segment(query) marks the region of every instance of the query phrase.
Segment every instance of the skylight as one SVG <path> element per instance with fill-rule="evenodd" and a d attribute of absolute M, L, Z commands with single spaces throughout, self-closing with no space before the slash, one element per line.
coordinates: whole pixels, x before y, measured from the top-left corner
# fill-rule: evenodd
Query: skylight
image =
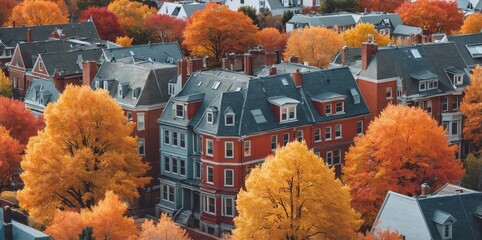
<path fill-rule="evenodd" d="M 480 45 L 466 45 L 467 49 L 473 58 L 478 58 L 482 57 L 482 44 L 478 44 Z"/>
<path fill-rule="evenodd" d="M 251 112 L 257 124 L 263 123 L 267 122 L 263 114 L 260 109 L 253 109 L 255 110 L 251 110 Z"/>
<path fill-rule="evenodd" d="M 217 90 L 219 87 L 221 83 L 222 82 L 216 81 L 213 86 L 212 89 Z"/>
<path fill-rule="evenodd" d="M 203 82 L 201 80 L 197 85 L 198 87 L 202 85 Z"/>
<path fill-rule="evenodd" d="M 414 58 L 421 58 L 422 57 L 419 52 L 418 49 L 410 49 L 411 52 Z"/>
<path fill-rule="evenodd" d="M 288 86 L 289 85 L 286 78 L 282 78 L 281 80 L 284 86 Z"/>
<path fill-rule="evenodd" d="M 351 94 L 352 95 L 354 100 L 354 104 L 359 104 L 360 102 L 360 96 L 358 92 L 355 88 L 351 88 L 350 90 Z"/>

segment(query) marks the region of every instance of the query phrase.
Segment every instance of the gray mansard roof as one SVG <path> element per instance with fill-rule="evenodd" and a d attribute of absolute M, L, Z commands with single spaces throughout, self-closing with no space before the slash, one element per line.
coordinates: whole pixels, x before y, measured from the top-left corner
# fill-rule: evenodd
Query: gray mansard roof
<path fill-rule="evenodd" d="M 31 69 L 35 63 L 39 54 L 43 53 L 64 52 L 74 49 L 71 43 L 65 41 L 59 40 L 54 40 L 52 41 L 28 42 L 23 43 L 19 43 L 18 47 L 19 47 L 24 64 L 26 69 Z"/>
<path fill-rule="evenodd" d="M 159 120 L 163 124 L 182 126 L 188 126 L 202 133 L 220 136 L 240 136 L 253 134 L 261 132 L 306 125 L 338 119 L 368 114 L 368 109 L 360 95 L 355 81 L 349 69 L 344 68 L 306 72 L 302 73 L 302 88 L 297 88 L 290 74 L 282 74 L 252 78 L 251 76 L 224 70 L 213 70 L 196 73 L 190 78 L 181 92 L 176 96 L 172 98 Z M 319 114 L 310 99 L 319 93 L 330 93 L 345 98 L 345 114 L 340 114 L 324 117 Z M 173 118 L 171 109 L 174 101 L 186 102 L 189 97 L 192 102 L 201 101 L 201 105 L 191 120 Z M 296 104 L 297 120 L 279 123 L 277 117 L 272 108 L 272 104 L 278 105 L 291 104 Z M 233 113 L 235 117 L 235 125 L 226 127 L 224 118 L 226 113 Z M 207 123 L 207 112 L 213 112 L 214 119 L 213 123 Z M 215 89 L 216 82 L 220 82 L 219 87 Z M 358 95 L 357 101 L 353 95 Z"/>
<path fill-rule="evenodd" d="M 448 36 L 448 41 L 453 41 L 456 45 L 467 66 L 471 69 L 475 68 L 476 64 L 482 65 L 482 33 L 474 33 L 476 34 L 456 35 L 452 36 Z M 482 4 L 482 1 L 479 2 Z"/>
<path fill-rule="evenodd" d="M 113 57 L 117 61 L 120 59 L 126 58 L 133 59 L 132 63 L 133 62 L 140 61 L 152 61 L 162 63 L 167 63 L 171 60 L 173 61 L 169 63 L 177 63 L 177 61 L 183 59 L 182 53 L 178 43 L 176 41 L 171 43 L 155 43 L 125 47 L 107 49 L 103 49 L 103 56 L 105 61 L 111 61 Z"/>
<path fill-rule="evenodd" d="M 109 93 L 121 106 L 126 107 L 148 106 L 155 105 L 164 104 L 169 100 L 168 89 L 168 84 L 171 79 L 176 78 L 177 70 L 176 65 L 167 64 L 144 62 L 135 64 L 115 63 L 105 62 L 101 67 L 93 81 L 91 87 L 95 89 L 96 81 L 99 81 L 99 87 L 103 89 L 103 81 L 108 81 Z M 119 87 L 123 87 L 122 96 L 119 96 Z M 138 97 L 133 98 L 133 91 L 137 91 Z"/>

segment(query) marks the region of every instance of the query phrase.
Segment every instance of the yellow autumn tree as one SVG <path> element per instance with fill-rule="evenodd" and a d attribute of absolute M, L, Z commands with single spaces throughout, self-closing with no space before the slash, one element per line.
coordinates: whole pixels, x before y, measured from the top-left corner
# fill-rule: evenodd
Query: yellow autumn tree
<path fill-rule="evenodd" d="M 365 135 L 355 138 L 354 145 L 350 147 L 345 157 L 344 173 L 343 178 L 344 182 L 350 186 L 353 207 L 362 214 L 366 226 L 372 225 L 386 195 L 389 190 L 406 195 L 413 196 L 420 194 L 420 185 L 427 182 L 434 190 L 446 183 L 455 183 L 465 174 L 461 162 L 454 158 L 457 147 L 449 145 L 448 138 L 443 129 L 426 111 L 417 107 L 408 107 L 400 105 L 388 105 L 377 118 L 370 123 Z"/>
<path fill-rule="evenodd" d="M 463 135 L 465 139 L 471 141 L 474 148 L 475 153 L 479 152 L 482 146 L 482 67 L 478 65 L 474 70 L 471 76 L 470 81 L 470 86 L 468 86 L 464 89 L 465 95 L 461 104 L 461 111 L 465 118 L 464 122 Z"/>
<path fill-rule="evenodd" d="M 472 14 L 464 20 L 464 22 L 460 30 L 460 33 L 464 34 L 477 33 L 481 32 L 482 28 L 482 13 L 474 13 Z"/>
<path fill-rule="evenodd" d="M 321 67 L 326 67 L 331 62 L 333 58 L 341 49 L 343 45 L 343 41 L 337 32 L 326 28 L 316 27 L 307 27 L 309 28 L 298 29 L 290 33 L 288 39 L 284 56 L 286 61 L 290 56 L 295 55 L 299 57 L 302 62 L 309 62 L 310 65 Z"/>
<path fill-rule="evenodd" d="M 11 16 L 9 22 L 15 21 L 17 25 L 27 25 L 29 26 L 38 25 L 59 24 L 68 23 L 68 18 L 62 11 L 60 7 L 54 2 L 43 0 L 25 0 L 17 5 L 13 8 Z"/>
<path fill-rule="evenodd" d="M 7 97 L 9 98 L 12 97 L 12 83 L 10 79 L 5 75 L 3 71 L 0 70 L 0 96 Z"/>
<path fill-rule="evenodd" d="M 118 196 L 111 191 L 107 191 L 104 200 L 99 201 L 97 205 L 93 206 L 92 209 L 84 209 L 80 212 L 66 211 L 58 211 L 55 216 L 52 222 L 46 230 L 46 233 L 57 239 L 66 240 L 77 240 L 83 228 L 92 227 L 94 239 L 131 239 L 137 235 L 137 230 L 133 218 L 124 216 L 128 208 L 126 204 L 121 201 Z"/>
<path fill-rule="evenodd" d="M 237 200 L 237 208 L 239 215 L 234 219 L 235 227 L 233 234 L 233 239 L 288 239 L 292 240 L 311 239 L 353 239 L 361 223 L 360 216 L 350 206 L 350 199 L 349 188 L 343 185 L 340 180 L 335 178 L 335 172 L 327 166 L 324 161 L 307 148 L 306 143 L 295 142 L 287 143 L 285 147 L 277 149 L 274 156 L 269 156 L 261 166 L 253 169 L 246 181 L 246 189 L 239 192 Z"/>
<path fill-rule="evenodd" d="M 107 91 L 101 89 L 94 91 L 87 87 L 70 86 L 65 90 L 56 103 L 49 104 L 45 109 L 44 115 L 46 125 L 45 129 L 30 139 L 21 166 L 24 171 L 21 176 L 25 186 L 18 194 L 20 206 L 29 213 L 31 219 L 40 224 L 45 224 L 52 220 L 56 209 L 79 211 L 83 208 L 90 208 L 102 198 L 107 190 L 112 190 L 123 199 L 131 202 L 139 196 L 137 188 L 142 187 L 151 179 L 144 176 L 148 168 L 147 164 L 143 163 L 137 153 L 137 139 L 131 136 L 133 128 L 133 123 L 127 121 L 120 106 L 108 95 Z"/>
<path fill-rule="evenodd" d="M 383 35 L 378 33 L 373 24 L 367 23 L 362 24 L 358 24 L 353 28 L 348 30 L 341 34 L 342 37 L 348 47 L 361 47 L 362 43 L 372 39 L 368 39 L 370 34 L 379 46 L 386 46 L 390 41 L 390 35 Z"/>
<path fill-rule="evenodd" d="M 142 225 L 142 230 L 140 234 L 139 240 L 190 240 L 185 229 L 182 228 L 172 221 L 172 219 L 163 212 L 157 225 L 156 225 L 150 220 L 145 221 Z"/>
<path fill-rule="evenodd" d="M 126 0 L 115 0 L 108 5 L 108 10 L 113 13 L 118 17 L 119 24 L 128 31 L 134 31 L 134 29 L 143 28 L 145 20 L 150 16 L 154 15 L 157 13 L 155 9 L 150 7 L 146 5 L 141 2 Z"/>
<path fill-rule="evenodd" d="M 131 46 L 133 41 L 133 38 L 126 36 L 122 37 L 116 37 L 116 42 L 115 42 L 116 44 L 121 46 L 124 47 Z"/>
<path fill-rule="evenodd" d="M 233 52 L 242 53 L 246 51 L 257 44 L 257 27 L 253 24 L 252 20 L 241 12 L 236 12 L 232 11 L 226 6 L 211 2 L 206 4 L 204 9 L 196 12 L 188 21 L 184 34 L 184 40 L 183 44 L 195 55 L 204 56 L 210 56 L 214 62 L 220 62 L 225 53 Z"/>

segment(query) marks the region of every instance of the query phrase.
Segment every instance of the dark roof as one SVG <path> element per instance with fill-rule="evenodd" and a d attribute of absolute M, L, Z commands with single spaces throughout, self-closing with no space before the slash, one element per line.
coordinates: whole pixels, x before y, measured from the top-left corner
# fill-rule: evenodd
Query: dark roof
<path fill-rule="evenodd" d="M 33 228 L 28 226 L 12 220 L 13 240 L 49 240 L 53 239 L 48 235 Z M 4 240 L 5 232 L 4 213 L 3 209 L 0 209 L 0 235 Z"/>
<path fill-rule="evenodd" d="M 83 50 L 65 52 L 49 53 L 44 53 L 39 55 L 43 61 L 45 67 L 46 67 L 49 74 L 52 75 L 54 74 L 55 70 L 62 72 L 63 70 L 63 76 L 78 74 L 82 74 L 82 62 L 90 60 L 94 61 L 98 61 L 101 57 L 102 51 L 99 47 L 95 49 Z"/>
<path fill-rule="evenodd" d="M 332 14 L 328 15 L 305 15 L 297 14 L 292 17 L 289 21 L 291 23 L 306 23 L 310 25 L 311 26 L 317 26 L 334 27 L 335 25 L 340 26 L 348 26 L 353 25 L 353 27 L 356 23 L 352 15 L 353 14 L 343 13 L 342 14 L 338 14 L 336 15 Z"/>
<path fill-rule="evenodd" d="M 55 29 L 61 29 L 68 39 L 76 39 L 88 42 L 98 42 L 100 39 L 99 35 L 93 22 L 84 22 L 82 23 L 55 24 L 53 25 L 31 26 L 17 27 L 8 27 L 0 28 L 0 41 L 7 46 L 11 47 L 15 47 L 18 42 L 27 42 L 27 30 L 30 29 L 32 30 L 32 37 L 33 41 L 41 41 L 48 40 Z"/>
<path fill-rule="evenodd" d="M 54 82 L 43 78 L 34 78 L 31 85 L 26 94 L 25 99 L 26 104 L 34 105 L 44 107 L 49 103 L 57 101 L 60 93 L 56 88 Z M 41 97 L 43 102 L 41 104 Z"/>
<path fill-rule="evenodd" d="M 205 4 L 203 3 L 195 3 L 193 4 L 182 4 L 182 8 L 183 7 L 185 12 L 186 12 L 187 17 L 191 17 L 195 12 L 201 10 L 205 8 Z"/>
<path fill-rule="evenodd" d="M 472 55 L 467 47 L 468 46 L 478 45 L 482 49 L 482 33 L 477 33 L 473 34 L 459 35 L 448 36 L 448 41 L 452 41 L 456 44 L 457 48 L 464 60 L 466 64 L 470 69 L 475 68 L 476 64 L 482 65 L 482 55 L 481 55 L 477 57 Z M 480 54 L 482 54 L 482 50 L 481 52 Z"/>
<path fill-rule="evenodd" d="M 182 53 L 178 43 L 176 42 L 170 43 L 154 43 L 142 45 L 133 46 L 117 48 L 107 49 L 103 49 L 103 55 L 106 61 L 111 61 L 113 56 L 116 60 L 124 58 L 134 58 L 135 61 L 153 61 L 161 63 L 168 63 L 169 58 L 173 58 L 171 63 L 177 63 L 177 61 L 183 59 Z"/>
<path fill-rule="evenodd" d="M 73 46 L 69 42 L 58 40 L 54 40 L 50 41 L 30 42 L 19 43 L 18 47 L 19 47 L 21 55 L 25 65 L 25 69 L 31 69 L 35 63 L 39 54 L 43 53 L 64 52 L 68 51 L 73 49 Z"/>
<path fill-rule="evenodd" d="M 272 76 L 257 77 L 250 80 L 251 76 L 223 70 L 213 70 L 194 74 L 188 81 L 183 89 L 176 97 L 171 100 L 166 108 L 171 110 L 173 101 L 179 100 L 183 96 L 190 96 L 194 94 L 205 93 L 202 103 L 192 120 L 182 119 L 173 119 L 171 111 L 164 111 L 160 119 L 163 123 L 194 127 L 196 131 L 219 136 L 238 136 L 254 134 L 260 132 L 306 125 L 318 122 L 322 122 L 362 115 L 370 113 L 362 98 L 356 103 L 351 93 L 352 89 L 359 91 L 355 81 L 349 69 L 344 68 L 306 72 L 302 74 L 302 87 L 297 89 L 290 74 L 280 74 Z M 345 114 L 340 114 L 324 117 L 319 114 L 310 100 L 312 96 L 323 93 L 332 93 L 345 96 Z M 297 121 L 279 123 L 276 116 L 271 107 L 271 103 L 279 104 L 288 103 L 297 103 Z M 235 114 L 235 126 L 225 126 L 224 115 L 229 112 Z M 214 112 L 214 124 L 207 123 L 206 116 L 206 111 Z M 218 90 L 213 87 L 216 82 L 220 82 Z"/>
<path fill-rule="evenodd" d="M 393 32 L 393 35 L 398 36 L 404 36 L 417 35 L 422 33 L 422 29 L 419 27 L 409 26 L 401 24 L 396 26 Z"/>
<path fill-rule="evenodd" d="M 313 66 L 306 66 L 300 63 L 281 62 L 281 63 L 274 64 L 274 67 L 276 67 L 278 76 L 279 74 L 292 73 L 296 71 L 296 70 L 300 70 L 301 72 L 318 71 L 320 70 L 320 68 Z M 264 65 L 255 75 L 260 76 L 258 77 L 265 76 L 269 76 L 269 72 L 270 66 Z"/>
<path fill-rule="evenodd" d="M 145 62 L 134 64 L 130 64 L 105 62 L 101 67 L 98 72 L 92 83 L 92 88 L 95 88 L 95 81 L 109 81 L 109 91 L 111 96 L 122 106 L 134 107 L 139 106 L 147 106 L 165 103 L 169 100 L 168 89 L 168 84 L 170 80 L 177 77 L 177 68 L 175 65 L 167 64 Z M 122 97 L 118 95 L 118 87 L 124 87 Z M 133 91 L 139 91 L 137 99 L 132 97 Z M 98 85 L 103 88 L 103 82 Z"/>
<path fill-rule="evenodd" d="M 482 219 L 478 218 L 474 215 L 478 208 L 482 207 L 482 193 L 478 192 L 471 192 L 473 193 L 468 193 L 445 195 L 439 195 L 422 198 L 417 198 L 421 211 L 434 240 L 442 239 L 437 228 L 437 222 L 444 219 L 451 217 L 455 219 L 452 229 L 452 239 L 482 239 Z"/>
<path fill-rule="evenodd" d="M 357 23 L 370 23 L 376 25 L 380 23 L 385 19 L 389 19 L 391 24 L 395 28 L 399 25 L 403 24 L 400 15 L 397 13 L 371 13 L 369 14 L 359 14 L 353 15 Z"/>

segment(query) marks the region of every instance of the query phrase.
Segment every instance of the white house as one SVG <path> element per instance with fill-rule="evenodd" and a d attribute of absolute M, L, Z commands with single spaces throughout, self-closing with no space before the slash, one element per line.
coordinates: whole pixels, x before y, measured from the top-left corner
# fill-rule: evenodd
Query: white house
<path fill-rule="evenodd" d="M 189 1 L 181 1 L 177 2 L 164 2 L 158 12 L 158 14 L 170 15 L 179 19 L 186 19 L 192 16 L 196 11 L 204 9 L 205 5 L 204 3 L 200 3 Z"/>

